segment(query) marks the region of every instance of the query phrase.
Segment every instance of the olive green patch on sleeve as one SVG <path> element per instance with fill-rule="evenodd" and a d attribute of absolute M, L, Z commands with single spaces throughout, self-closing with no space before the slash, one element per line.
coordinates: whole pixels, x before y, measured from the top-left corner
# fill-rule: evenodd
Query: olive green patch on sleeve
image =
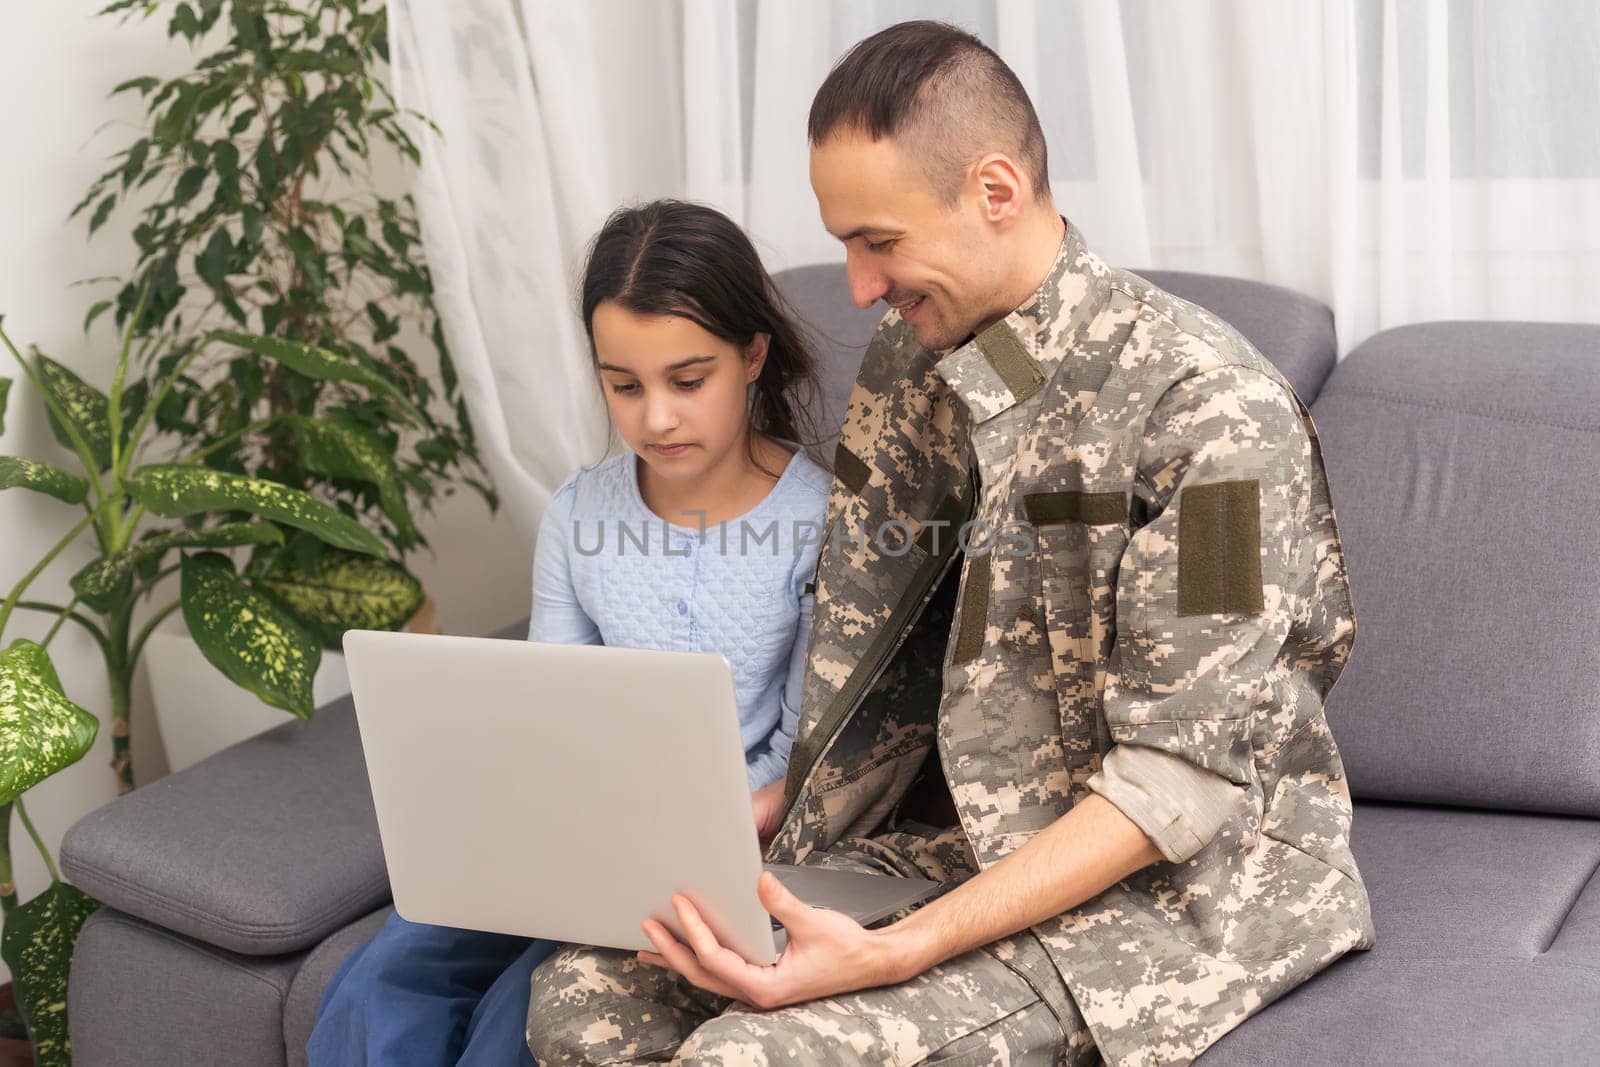
<path fill-rule="evenodd" d="M 961 600 L 959 629 L 952 664 L 962 664 L 976 657 L 982 648 L 986 626 L 986 616 L 991 584 L 991 565 L 992 552 L 971 556 Z"/>
<path fill-rule="evenodd" d="M 1019 403 L 1030 397 L 1042 387 L 1045 380 L 1035 361 L 1010 328 L 1001 322 L 984 331 L 976 337 L 976 342 L 996 373 Z"/>
<path fill-rule="evenodd" d="M 1255 614 L 1264 611 L 1260 554 L 1259 481 L 1254 479 L 1192 485 L 1179 491 L 1178 615 L 1182 616 L 1234 612 Z"/>
<path fill-rule="evenodd" d="M 835 471 L 841 482 L 853 493 L 859 494 L 870 478 L 870 469 L 866 463 L 856 456 L 841 442 L 836 447 L 834 462 Z"/>
<path fill-rule="evenodd" d="M 1024 505 L 1029 524 L 1041 526 L 1074 522 L 1094 525 L 1122 523 L 1127 513 L 1126 494 L 1121 492 L 1098 492 L 1065 491 L 1059 492 L 1024 494 Z"/>

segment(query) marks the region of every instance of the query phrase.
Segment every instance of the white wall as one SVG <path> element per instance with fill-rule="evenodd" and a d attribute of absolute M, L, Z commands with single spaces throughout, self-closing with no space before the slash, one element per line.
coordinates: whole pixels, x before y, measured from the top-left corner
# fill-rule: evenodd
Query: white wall
<path fill-rule="evenodd" d="M 105 157 L 129 143 L 139 113 L 137 99 L 105 97 L 114 84 L 136 75 L 177 73 L 189 64 L 185 44 L 165 41 L 164 18 L 126 24 L 92 16 L 105 0 L 53 0 L 49 3 L 9 3 L 0 17 L 0 283 L 0 311 L 7 332 L 20 347 L 32 342 L 100 387 L 108 383 L 116 346 L 105 316 L 88 339 L 80 331 L 84 313 L 105 287 L 71 286 L 80 279 L 124 272 L 132 262 L 129 215 L 121 210 L 89 241 L 82 221 L 67 222 L 67 212 L 104 166 Z M 530 552 L 516 541 L 507 521 L 492 519 L 474 496 L 460 494 L 421 527 L 434 546 L 434 557 L 418 556 L 412 565 L 439 603 L 441 624 L 450 633 L 482 633 L 526 615 Z M 69 623 L 50 647 L 70 697 L 103 718 L 102 732 L 88 757 L 27 794 L 29 812 L 56 856 L 62 834 L 75 820 L 116 795 L 110 760 L 108 696 L 98 655 L 88 637 Z M 0 491 L 0 598 L 81 515 L 81 510 L 20 490 Z M 19 454 L 70 465 L 70 456 L 54 444 L 36 400 L 8 354 L 0 354 L 0 376 L 14 379 L 0 454 Z M 166 770 L 143 682 L 136 689 L 133 729 L 136 778 L 143 784 Z M 24 901 L 47 885 L 48 875 L 20 824 L 13 822 L 12 841 L 19 895 Z M 89 558 L 81 549 L 63 555 L 29 591 L 41 599 L 57 600 L 67 578 Z M 18 611 L 5 637 L 41 637 L 47 618 Z M 392 172 L 379 178 L 387 182 L 404 180 Z"/>

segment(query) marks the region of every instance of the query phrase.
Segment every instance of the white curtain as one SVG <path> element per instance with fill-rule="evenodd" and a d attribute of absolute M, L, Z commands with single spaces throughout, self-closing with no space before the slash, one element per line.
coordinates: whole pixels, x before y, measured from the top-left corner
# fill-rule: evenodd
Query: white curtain
<path fill-rule="evenodd" d="M 808 183 L 805 122 L 812 94 L 832 63 L 860 38 L 903 18 L 938 17 L 972 29 L 1008 61 L 1030 92 L 1046 129 L 1056 201 L 1100 254 L 1120 266 L 1206 271 L 1264 280 L 1309 293 L 1333 307 L 1343 352 L 1385 327 L 1446 317 L 1596 321 L 1600 303 L 1600 6 L 1584 0 L 1184 0 L 834 0 L 828 3 L 739 0 L 389 0 L 397 95 L 439 125 L 443 138 L 419 129 L 424 163 L 415 191 L 446 329 L 484 448 L 513 518 L 530 539 L 545 498 L 568 471 L 602 453 L 609 436 L 574 305 L 577 272 L 587 240 L 615 205 L 672 194 L 713 203 L 746 226 L 771 269 L 843 258 L 820 224 Z"/>

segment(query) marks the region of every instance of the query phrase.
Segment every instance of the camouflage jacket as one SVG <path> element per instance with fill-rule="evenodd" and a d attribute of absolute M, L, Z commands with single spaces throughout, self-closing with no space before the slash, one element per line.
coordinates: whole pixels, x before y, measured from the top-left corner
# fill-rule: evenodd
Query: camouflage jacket
<path fill-rule="evenodd" d="M 1106 1061 L 1117 1064 L 1180 1064 L 1348 950 L 1374 943 L 1367 896 L 1349 848 L 1352 803 L 1322 705 L 1351 651 L 1355 617 L 1313 420 L 1288 384 L 1237 332 L 1208 312 L 1099 261 L 1070 224 L 1052 272 L 1028 303 L 963 345 L 940 354 L 922 349 L 894 312 L 884 319 L 865 355 L 841 433 L 819 567 L 801 719 L 788 777 L 788 813 L 768 857 L 785 862 L 885 828 L 935 742 L 966 838 L 982 868 L 1013 851 L 1093 789 L 1104 794 L 1153 838 L 1166 858 L 1033 930 L 1074 997 Z"/>

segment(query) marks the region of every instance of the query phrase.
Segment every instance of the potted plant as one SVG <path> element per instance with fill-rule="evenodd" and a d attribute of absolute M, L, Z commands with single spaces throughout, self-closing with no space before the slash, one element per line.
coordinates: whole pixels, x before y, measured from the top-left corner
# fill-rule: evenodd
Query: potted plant
<path fill-rule="evenodd" d="M 215 44 L 180 78 L 135 78 L 113 91 L 140 93 L 150 121 L 78 205 L 94 233 L 119 206 L 132 203 L 137 258 L 130 276 L 86 314 L 85 330 L 109 310 L 122 338 L 108 389 L 100 390 L 42 353 L 24 357 L 0 326 L 0 338 L 43 406 L 54 436 L 73 455 L 73 470 L 16 456 L 0 457 L 0 488 L 42 492 L 83 513 L 0 601 L 0 896 L 6 919 L 0 943 L 40 1063 L 69 1063 L 64 990 L 72 942 L 96 903 L 63 881 L 26 814 L 24 793 L 88 752 L 101 721 L 71 700 L 49 657 L 49 644 L 68 622 L 94 636 L 110 680 L 113 763 L 122 791 L 134 786 L 128 725 L 133 673 L 162 619 L 179 613 L 202 654 L 228 678 L 269 704 L 304 717 L 313 711 L 312 679 L 323 652 L 351 626 L 395 628 L 416 611 L 424 595 L 404 565 L 405 554 L 425 545 L 413 516 L 462 482 L 496 505 L 478 458 L 436 314 L 411 202 L 367 192 L 368 153 L 378 145 L 415 164 L 419 156 L 385 87 L 368 73 L 388 56 L 383 6 L 375 0 L 314 0 L 294 8 L 264 0 L 118 0 L 102 12 L 131 18 L 166 12 L 169 36 Z M 48 890 L 20 904 L 11 883 L 10 818 L 14 807 L 53 879 Z M 54 596 L 35 589 L 48 564 L 79 540 L 92 543 L 95 557 Z M 18 612 L 41 613 L 51 621 L 39 641 L 6 637 Z M 407 351 L 419 343 L 437 360 L 437 382 Z M 0 427 L 11 381 L 0 377 Z"/>
<path fill-rule="evenodd" d="M 52 497 L 83 513 L 0 601 L 0 905 L 5 917 L 0 953 L 12 970 L 16 999 L 41 1063 L 67 1063 L 65 989 L 72 942 L 95 902 L 62 880 L 25 810 L 24 792 L 85 755 L 97 735 L 101 721 L 71 700 L 49 657 L 49 644 L 68 621 L 90 633 L 103 656 L 110 684 L 113 760 L 122 787 L 132 788 L 127 726 L 133 673 L 152 629 L 167 615 L 179 611 L 207 659 L 233 681 L 273 705 L 305 718 L 314 712 L 311 684 L 324 644 L 350 626 L 393 628 L 415 613 L 422 591 L 404 568 L 388 559 L 388 546 L 356 518 L 300 489 L 207 465 L 229 442 L 173 444 L 154 433 L 155 413 L 208 351 L 239 348 L 275 365 L 293 365 L 300 374 L 340 381 L 374 407 L 391 407 L 395 418 L 420 422 L 422 417 L 391 383 L 328 352 L 276 339 L 221 332 L 204 336 L 178 359 L 145 376 L 135 364 L 131 317 L 107 394 L 43 355 L 25 358 L 0 325 L 0 338 L 43 405 L 52 430 L 76 460 L 76 471 L 18 456 L 0 456 L 0 490 L 23 489 Z M 28 902 L 19 904 L 13 882 L 9 832 L 13 808 L 43 857 L 53 884 Z M 92 541 L 95 555 L 58 596 L 44 600 L 33 588 L 50 563 L 78 540 Z M 53 620 L 41 640 L 7 639 L 6 630 L 18 610 L 45 613 Z M 316 438 L 338 440 L 339 422 L 302 414 L 301 425 Z M 178 590 L 168 603 L 152 608 L 143 601 L 167 588 L 166 576 L 178 575 Z M 359 595 L 328 596 L 330 573 Z M 379 450 L 362 456 L 376 469 L 393 463 L 391 455 Z M 0 378 L 0 430 L 12 381 Z M 242 569 L 225 553 L 243 549 L 253 553 Z"/>
<path fill-rule="evenodd" d="M 94 233 L 117 209 L 134 211 L 135 266 L 113 295 L 89 308 L 85 326 L 106 312 L 131 333 L 141 365 L 174 368 L 204 338 L 235 330 L 262 338 L 259 345 L 217 345 L 176 379 L 155 413 L 155 428 L 181 438 L 214 470 L 256 477 L 310 492 L 379 535 L 397 562 L 426 543 L 412 516 L 464 483 L 495 507 L 441 329 L 411 199 L 376 193 L 371 160 L 377 152 L 414 165 L 421 157 L 377 68 L 389 58 L 383 0 L 312 0 L 295 6 L 260 0 L 116 0 L 101 12 L 121 19 L 166 14 L 168 37 L 186 42 L 196 55 L 191 69 L 175 78 L 131 78 L 112 91 L 141 97 L 147 122 L 73 209 Z M 280 599 L 342 595 L 352 559 L 323 553 L 317 540 L 290 536 L 253 560 L 253 578 L 279 587 Z M 187 694 L 163 690 L 161 675 L 186 676 L 184 667 L 151 672 L 164 734 L 195 736 L 193 727 L 167 728 L 166 718 Z M 275 344 L 315 347 L 335 360 L 315 373 L 273 354 Z M 384 383 L 394 403 L 379 403 L 349 385 L 357 374 Z M 162 656 L 186 655 L 159 633 L 155 645 Z M 203 699 L 195 710 L 209 716 L 216 711 Z M 336 647 L 337 633 L 318 635 Z"/>

